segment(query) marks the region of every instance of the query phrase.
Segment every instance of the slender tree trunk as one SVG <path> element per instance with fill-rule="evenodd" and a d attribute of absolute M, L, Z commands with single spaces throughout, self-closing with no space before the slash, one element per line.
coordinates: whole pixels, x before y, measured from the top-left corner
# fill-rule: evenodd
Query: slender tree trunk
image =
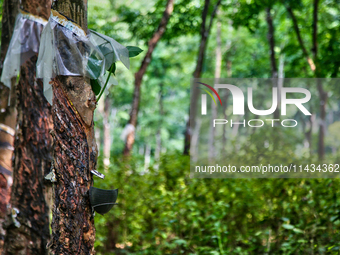
<path fill-rule="evenodd" d="M 219 20 L 217 23 L 216 44 L 215 57 L 216 55 L 215 72 L 215 83 L 217 83 L 218 82 L 221 75 L 222 58 L 221 41 L 221 23 Z M 211 125 L 210 127 L 209 144 L 209 158 L 210 160 L 214 159 L 215 155 L 215 149 L 214 142 L 216 134 L 215 128 Z M 216 119 L 217 117 L 217 107 L 213 101 L 211 102 L 212 114 L 212 119 Z"/>
<path fill-rule="evenodd" d="M 313 26 L 312 35 L 312 53 L 314 60 L 311 59 L 302 40 L 300 31 L 297 20 L 293 11 L 290 7 L 286 7 L 292 19 L 294 28 L 301 48 L 306 58 L 311 70 L 313 71 L 315 78 L 319 78 L 322 74 L 318 61 L 318 55 L 317 57 L 318 49 L 317 39 L 318 33 L 318 24 L 317 26 L 318 18 L 318 10 L 319 0 L 313 0 L 313 23 L 312 28 Z M 327 93 L 324 89 L 321 80 L 317 80 L 317 88 L 319 93 L 320 105 L 320 122 L 319 127 L 318 150 L 318 156 L 319 160 L 324 160 L 325 148 L 324 141 L 326 126 L 326 120 L 325 122 L 326 114 L 326 105 L 328 97 Z"/>
<path fill-rule="evenodd" d="M 16 119 L 16 111 L 15 104 L 16 100 L 15 87 L 15 79 L 12 80 L 13 85 L 11 89 L 9 89 L 0 82 L 0 254 L 2 254 L 6 232 L 3 225 L 7 212 L 7 208 L 10 198 L 12 179 L 12 159 L 14 144 L 14 138 Z M 3 64 L 14 28 L 15 20 L 19 7 L 19 0 L 5 0 L 3 4 L 2 23 L 1 45 L 0 60 L 0 72 L 2 74 Z M 9 95 L 11 99 L 10 105 L 8 105 L 8 101 Z"/>
<path fill-rule="evenodd" d="M 266 17 L 268 28 L 268 32 L 267 36 L 269 44 L 270 50 L 270 58 L 271 66 L 272 78 L 276 78 L 278 77 L 278 73 L 276 61 L 275 50 L 274 51 L 275 45 L 275 38 L 273 20 L 271 14 L 272 7 L 268 7 L 266 10 L 266 13 L 267 17 Z"/>
<path fill-rule="evenodd" d="M 155 165 L 155 169 L 158 169 L 159 165 L 159 163 L 162 147 L 161 128 L 162 128 L 164 111 L 163 106 L 163 84 L 161 83 L 159 87 L 160 87 L 159 94 L 159 109 L 160 119 L 158 124 L 158 128 L 156 136 L 156 140 L 155 159 L 156 163 Z"/>
<path fill-rule="evenodd" d="M 111 101 L 109 97 L 107 95 L 105 98 L 104 105 L 103 124 L 104 133 L 103 146 L 104 166 L 107 167 L 109 166 L 110 162 L 111 141 L 110 128 L 110 123 L 109 119 L 111 110 Z"/>
<path fill-rule="evenodd" d="M 207 27 L 207 20 L 210 0 L 205 0 L 204 8 L 202 13 L 201 34 L 201 38 L 195 70 L 193 74 L 193 78 L 200 78 L 202 72 L 205 55 L 208 39 L 214 19 L 216 15 L 219 6 L 222 0 L 218 0 L 214 7 L 213 11 L 211 15 L 209 23 Z M 199 93 L 197 88 L 193 88 L 193 91 L 191 99 L 191 106 L 194 102 L 194 106 L 189 108 L 189 118 L 186 124 L 186 128 L 184 136 L 184 146 L 183 155 L 189 155 L 190 150 L 191 130 L 194 126 L 194 118 L 196 114 L 196 104 Z"/>
<path fill-rule="evenodd" d="M 314 62 L 307 51 L 307 50 L 303 41 L 301 35 L 297 20 L 295 15 L 293 11 L 290 6 L 286 6 L 286 8 L 292 19 L 294 31 L 295 31 L 299 44 L 310 68 L 314 73 L 316 68 Z"/>
<path fill-rule="evenodd" d="M 92 169 L 96 169 L 97 153 L 97 146 L 95 140 L 94 132 L 93 113 L 96 107 L 96 99 L 91 87 L 89 79 L 83 77 L 67 76 L 58 76 L 52 80 L 53 98 L 52 114 L 54 130 L 52 134 L 54 146 L 53 151 L 53 165 L 56 175 L 57 181 L 54 188 L 54 202 L 52 226 L 52 238 L 49 245 L 51 249 L 52 254 L 94 254 L 95 229 L 94 224 L 94 220 L 89 197 L 89 189 L 93 184 Z M 52 8 L 61 14 L 77 23 L 87 33 L 87 0 L 58 0 L 53 2 Z M 57 41 L 59 47 L 62 47 L 62 41 Z"/>
<path fill-rule="evenodd" d="M 326 120 L 326 107 L 328 96 L 326 91 L 324 90 L 322 81 L 319 79 L 317 81 L 317 88 L 319 93 L 320 105 L 320 121 L 319 126 L 318 149 L 318 156 L 319 160 L 323 160 L 325 152 L 325 144 Z M 319 64 L 318 59 L 318 45 L 317 41 L 318 35 L 317 36 L 318 31 L 318 27 L 317 23 L 318 21 L 318 8 L 319 0 L 314 0 L 313 3 L 313 32 L 312 37 L 313 43 L 312 52 L 315 64 L 316 64 L 315 75 L 316 78 L 319 78 L 322 74 Z"/>
<path fill-rule="evenodd" d="M 271 73 L 273 87 L 278 87 L 278 72 L 276 60 L 275 51 L 275 31 L 273 21 L 271 14 L 272 7 L 268 7 L 266 10 L 266 17 L 268 28 L 268 32 L 267 36 L 270 50 Z M 279 103 L 277 108 L 274 112 L 274 119 L 279 119 L 280 115 L 280 106 Z"/>
<path fill-rule="evenodd" d="M 136 129 L 137 123 L 141 92 L 141 86 L 143 77 L 148 67 L 151 62 L 153 52 L 157 44 L 163 35 L 165 31 L 170 17 L 173 11 L 174 0 L 168 0 L 164 13 L 158 28 L 148 43 L 148 50 L 143 60 L 140 68 L 136 74 L 135 72 L 135 80 L 132 107 L 131 111 L 130 116 L 129 124 L 134 126 Z M 134 143 L 135 132 L 134 129 L 127 135 L 125 146 L 123 153 L 126 156 L 130 154 Z"/>
<path fill-rule="evenodd" d="M 44 183 L 44 176 L 49 172 L 51 159 L 50 153 L 51 147 L 51 139 L 49 133 L 52 127 L 50 107 L 43 94 L 43 85 L 41 81 L 36 79 L 36 69 L 37 55 L 34 55 L 21 66 L 19 82 L 17 86 L 17 110 L 18 114 L 17 121 L 18 128 L 15 141 L 14 177 L 10 202 L 12 209 L 11 215 L 6 222 L 5 254 L 47 254 L 47 250 L 46 245 L 49 238 L 49 202 L 48 195 L 50 188 L 49 184 Z M 50 11 L 50 0 L 41 1 L 38 5 L 34 5 L 34 1 L 30 0 L 21 1 L 22 8 L 32 14 L 48 19 Z"/>

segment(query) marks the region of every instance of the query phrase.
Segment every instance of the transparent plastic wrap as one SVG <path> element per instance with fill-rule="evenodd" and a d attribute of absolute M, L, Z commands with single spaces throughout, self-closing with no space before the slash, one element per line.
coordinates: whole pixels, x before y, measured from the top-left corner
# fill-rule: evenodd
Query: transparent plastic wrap
<path fill-rule="evenodd" d="M 51 78 L 53 78 L 57 75 L 72 76 L 82 76 L 97 80 L 102 84 L 105 72 L 115 61 L 121 61 L 129 69 L 129 53 L 127 48 L 121 45 L 113 39 L 99 33 L 92 31 L 88 35 L 76 24 L 68 20 L 57 12 L 52 10 L 48 23 L 42 33 L 41 39 L 42 43 L 40 47 L 37 65 L 37 77 L 43 78 L 44 84 L 44 93 L 47 100 L 52 103 L 52 89 L 49 83 Z"/>
<path fill-rule="evenodd" d="M 5 85 L 10 88 L 11 86 L 11 79 L 18 76 L 20 70 L 20 66 L 30 58 L 39 52 L 40 38 L 43 29 L 47 22 L 46 20 L 26 12 L 20 11 L 16 18 L 15 26 L 5 59 L 1 76 L 1 82 Z"/>

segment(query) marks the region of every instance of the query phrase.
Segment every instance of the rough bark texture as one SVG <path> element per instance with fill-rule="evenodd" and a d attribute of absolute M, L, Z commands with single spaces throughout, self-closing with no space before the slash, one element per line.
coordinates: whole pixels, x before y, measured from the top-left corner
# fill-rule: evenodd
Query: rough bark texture
<path fill-rule="evenodd" d="M 5 254 L 47 254 L 46 244 L 49 238 L 49 205 L 45 198 L 45 194 L 49 188 L 44 184 L 44 175 L 48 173 L 50 169 L 50 159 L 51 140 L 49 132 L 51 128 L 50 107 L 43 95 L 43 85 L 41 81 L 36 81 L 35 77 L 37 56 L 34 56 L 21 67 L 19 84 L 17 85 L 18 105 L 18 119 L 17 117 L 18 129 L 15 144 L 14 179 L 10 203 L 13 210 L 18 209 L 17 216 L 11 215 L 6 223 L 7 227 L 7 232 L 5 242 Z M 20 223 L 21 227 L 15 226 L 16 221 Z"/>
<path fill-rule="evenodd" d="M 148 50 L 143 60 L 140 68 L 136 74 L 135 72 L 135 82 L 132 106 L 129 123 L 136 128 L 139 109 L 141 90 L 141 86 L 143 77 L 152 58 L 152 54 L 157 44 L 161 38 L 165 31 L 170 17 L 173 11 L 174 0 L 168 0 L 164 13 L 158 28 L 148 43 Z M 129 155 L 132 149 L 134 142 L 134 135 L 135 137 L 134 130 L 127 135 L 125 146 L 123 153 L 125 156 Z"/>
<path fill-rule="evenodd" d="M 204 8 L 202 13 L 201 36 L 201 38 L 196 66 L 195 70 L 193 74 L 193 78 L 200 78 L 202 71 L 208 39 L 213 22 L 217 12 L 218 8 L 221 3 L 221 0 L 218 0 L 214 7 L 213 11 L 211 15 L 209 25 L 206 25 L 207 21 L 210 0 L 205 0 Z M 191 129 L 195 124 L 189 122 L 193 122 L 193 119 L 190 120 L 190 116 L 196 116 L 196 106 L 191 107 L 192 112 L 189 114 L 189 118 L 186 124 L 184 147 L 183 155 L 189 155 L 190 147 L 191 133 Z M 198 95 L 198 89 L 193 89 L 193 94 L 191 100 L 191 104 L 197 101 Z"/>
<path fill-rule="evenodd" d="M 2 254 L 5 236 L 6 233 L 3 225 L 7 212 L 7 207 L 9 202 L 12 182 L 12 160 L 14 141 L 14 136 L 4 130 L 0 130 L 0 254 Z M 0 55 L 0 75 L 2 72 L 3 64 L 14 28 L 15 20 L 18 10 L 19 4 L 19 0 L 5 0 L 3 4 L 2 23 L 1 48 Z M 0 124 L 7 126 L 14 132 L 16 121 L 15 96 L 15 88 L 9 90 L 7 87 L 0 83 Z M 11 103 L 9 106 L 8 104 L 9 93 L 11 98 Z"/>
<path fill-rule="evenodd" d="M 56 175 L 57 181 L 55 185 L 52 227 L 52 238 L 50 246 L 52 254 L 94 254 L 95 229 L 93 216 L 89 198 L 89 190 L 93 183 L 93 178 L 90 170 L 96 169 L 97 153 L 97 147 L 95 141 L 93 119 L 93 113 L 96 106 L 96 100 L 88 79 L 81 77 L 77 77 L 57 76 L 52 82 L 53 94 L 53 100 L 52 115 L 54 127 L 53 136 L 54 149 L 53 150 L 53 165 Z M 54 2 L 52 8 L 69 18 L 75 21 L 87 32 L 87 26 L 86 22 L 87 16 L 87 2 L 78 0 L 59 0 Z M 62 45 L 63 41 L 57 41 Z"/>
<path fill-rule="evenodd" d="M 33 56 L 21 66 L 20 79 L 16 89 L 17 97 L 17 110 L 18 114 L 17 121 L 18 128 L 16 133 L 13 173 L 14 178 L 10 202 L 11 206 L 11 212 L 6 221 L 6 232 L 4 254 L 47 254 L 46 244 L 49 238 L 49 202 L 45 196 L 50 189 L 44 182 L 44 175 L 49 172 L 51 156 L 50 157 L 51 141 L 49 133 L 51 126 L 50 107 L 43 95 L 43 85 L 41 81 L 37 81 L 35 76 L 37 56 Z M 50 0 L 44 0 L 40 1 L 22 0 L 22 8 L 31 13 L 47 19 L 50 9 Z"/>

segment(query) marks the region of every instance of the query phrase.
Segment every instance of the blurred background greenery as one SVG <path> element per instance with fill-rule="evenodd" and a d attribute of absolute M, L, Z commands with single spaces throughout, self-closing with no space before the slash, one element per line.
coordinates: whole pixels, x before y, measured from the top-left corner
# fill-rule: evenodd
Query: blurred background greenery
<path fill-rule="evenodd" d="M 340 248 L 339 227 L 340 223 L 339 188 L 339 179 L 189 179 L 189 156 L 182 156 L 184 135 L 190 99 L 190 80 L 196 64 L 200 40 L 201 15 L 205 2 L 198 0 L 177 0 L 165 34 L 156 48 L 150 66 L 143 80 L 139 117 L 134 148 L 128 161 L 122 157 L 124 142 L 120 137 L 129 119 L 135 74 L 147 49 L 147 43 L 159 24 L 166 1 L 140 1 L 90 0 L 88 10 L 89 28 L 112 37 L 124 45 L 137 45 L 145 52 L 132 60 L 130 72 L 118 64 L 116 74 L 119 85 L 110 88 L 110 93 L 101 101 L 95 114 L 97 139 L 100 149 L 99 170 L 107 175 L 104 181 L 95 181 L 95 186 L 102 188 L 119 188 L 118 205 L 105 216 L 96 215 L 95 222 L 97 231 L 95 244 L 98 254 L 322 254 L 339 254 Z M 272 78 L 267 13 L 268 7 L 273 20 L 275 39 L 275 57 L 282 77 L 338 77 L 340 62 L 340 0 L 323 0 L 319 2 L 317 42 L 319 51 L 318 74 L 313 73 L 306 61 L 306 57 L 297 38 L 287 5 L 293 9 L 306 50 L 312 55 L 313 0 L 289 1 L 228 0 L 222 2 L 210 34 L 201 77 L 214 78 L 217 40 L 217 22 L 221 23 L 222 60 L 221 77 L 246 78 L 250 77 L 263 78 Z M 280 150 L 274 154 L 263 148 L 263 137 L 272 135 L 264 130 L 253 133 L 249 141 L 254 147 L 244 146 L 244 153 L 236 156 L 235 163 L 245 158 L 255 163 L 259 153 L 272 154 L 273 159 L 294 160 L 296 156 L 291 148 L 303 148 L 306 137 L 287 131 L 279 140 Z M 328 126 L 324 161 L 339 162 L 339 122 L 334 121 L 340 117 L 339 104 L 340 87 L 325 87 L 328 94 L 327 111 L 334 117 Z M 310 147 L 303 156 L 306 163 L 317 162 L 318 144 L 318 127 L 311 134 Z M 110 142 L 109 159 L 105 159 L 104 144 L 108 138 Z M 312 95 L 318 96 L 317 87 L 311 87 Z M 319 115 L 317 104 L 312 111 Z M 104 105 L 109 97 L 109 105 Z"/>

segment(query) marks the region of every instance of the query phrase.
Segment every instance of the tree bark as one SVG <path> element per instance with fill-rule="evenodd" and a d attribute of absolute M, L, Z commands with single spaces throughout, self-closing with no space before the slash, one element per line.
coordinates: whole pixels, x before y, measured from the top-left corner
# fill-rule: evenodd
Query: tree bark
<path fill-rule="evenodd" d="M 6 232 L 4 254 L 47 254 L 46 244 L 49 238 L 49 205 L 48 192 L 51 186 L 44 184 L 44 175 L 49 172 L 51 156 L 50 155 L 51 141 L 49 132 L 51 128 L 51 122 L 50 107 L 43 95 L 43 83 L 35 78 L 37 55 L 34 55 L 21 66 L 19 82 L 16 89 L 17 97 L 17 110 L 18 114 L 17 121 L 18 126 L 15 143 L 13 174 L 14 178 L 11 195 L 10 203 L 12 210 L 11 214 L 6 221 Z M 39 1 L 23 0 L 21 3 L 22 8 L 32 14 L 47 19 L 50 11 L 50 0 Z"/>
<path fill-rule="evenodd" d="M 148 67 L 151 62 L 153 52 L 157 44 L 163 35 L 165 31 L 170 17 L 173 11 L 174 0 L 168 0 L 164 13 L 158 28 L 148 43 L 148 50 L 137 73 L 135 73 L 135 82 L 132 105 L 129 122 L 128 123 L 136 128 L 137 124 L 141 92 L 141 86 L 143 77 Z M 130 154 L 134 143 L 135 129 L 127 135 L 126 140 L 125 147 L 123 153 L 126 156 Z"/>
<path fill-rule="evenodd" d="M 93 183 L 93 177 L 90 170 L 96 169 L 97 155 L 97 146 L 95 140 L 94 132 L 93 113 L 96 107 L 96 99 L 91 87 L 89 79 L 83 77 L 67 76 L 58 76 L 52 80 L 53 98 L 52 114 L 54 129 L 52 133 L 54 146 L 53 151 L 53 166 L 56 176 L 56 181 L 54 189 L 54 202 L 52 226 L 52 238 L 49 245 L 51 249 L 51 254 L 94 254 L 95 229 L 94 220 L 89 197 L 89 190 Z M 53 2 L 52 9 L 57 11 L 62 15 L 74 21 L 86 32 L 87 30 L 87 0 L 58 0 Z M 57 41 L 58 45 L 62 45 L 63 41 Z"/>
<path fill-rule="evenodd" d="M 0 82 L 0 122 L 1 126 L 0 131 L 0 254 L 2 254 L 6 232 L 3 225 L 7 212 L 7 208 L 10 198 L 12 179 L 12 158 L 14 146 L 14 132 L 16 121 L 16 116 L 15 99 L 16 97 L 14 84 L 15 80 L 13 78 L 13 85 L 11 89 L 9 89 Z M 1 48 L 0 55 L 0 72 L 2 74 L 3 64 L 14 28 L 15 20 L 19 7 L 19 0 L 5 0 L 3 4 L 2 23 Z M 8 105 L 8 97 L 11 96 L 10 105 Z"/>
<path fill-rule="evenodd" d="M 193 78 L 200 78 L 201 76 L 205 55 L 208 39 L 213 22 L 214 18 L 216 15 L 219 6 L 222 0 L 218 0 L 214 7 L 213 11 L 211 15 L 209 23 L 207 27 L 207 20 L 210 0 L 205 0 L 204 8 L 202 13 L 201 34 L 201 38 L 198 55 L 195 70 L 193 74 Z M 184 136 L 184 146 L 183 155 L 189 155 L 190 150 L 191 130 L 194 126 L 193 119 L 190 119 L 190 116 L 196 116 L 196 107 L 191 107 L 192 112 L 189 111 L 189 118 L 186 124 L 186 128 Z M 193 88 L 193 94 L 191 100 L 191 104 L 196 102 L 199 95 L 197 88 Z"/>

